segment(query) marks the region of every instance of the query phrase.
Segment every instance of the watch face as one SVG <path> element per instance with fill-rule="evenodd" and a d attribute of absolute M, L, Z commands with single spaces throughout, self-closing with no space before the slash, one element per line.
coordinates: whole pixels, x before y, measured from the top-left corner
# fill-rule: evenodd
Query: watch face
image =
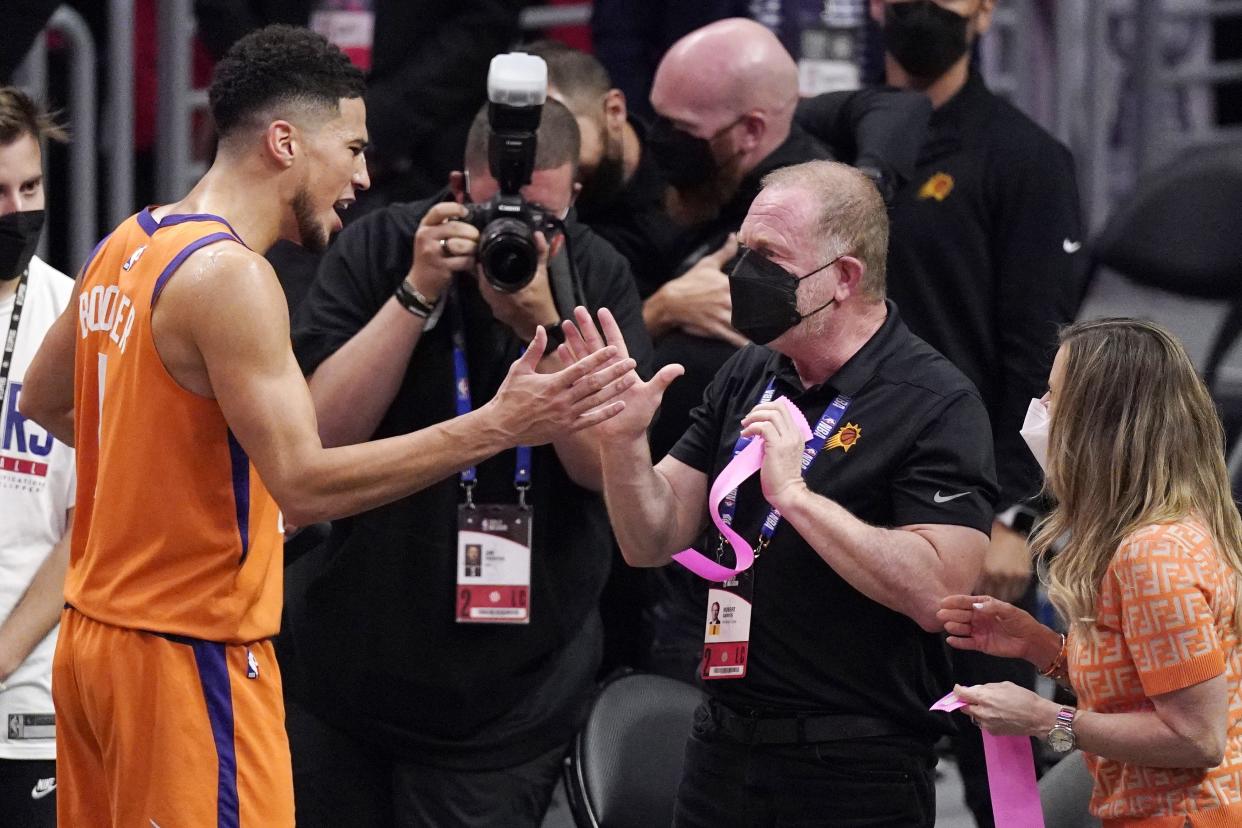
<path fill-rule="evenodd" d="M 1059 726 L 1053 728 L 1049 733 L 1047 739 L 1049 746 L 1055 751 L 1061 753 L 1068 752 L 1073 749 L 1075 741 L 1074 737 L 1068 729 Z"/>

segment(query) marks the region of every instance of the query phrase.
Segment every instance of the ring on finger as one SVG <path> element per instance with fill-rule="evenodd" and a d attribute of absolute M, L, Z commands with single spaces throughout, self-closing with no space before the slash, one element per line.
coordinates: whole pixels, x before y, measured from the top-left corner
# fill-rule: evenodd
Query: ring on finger
<path fill-rule="evenodd" d="M 452 253 L 449 248 L 448 244 L 449 240 L 448 238 L 441 238 L 439 241 L 439 245 L 441 250 L 444 257 L 451 257 Z"/>

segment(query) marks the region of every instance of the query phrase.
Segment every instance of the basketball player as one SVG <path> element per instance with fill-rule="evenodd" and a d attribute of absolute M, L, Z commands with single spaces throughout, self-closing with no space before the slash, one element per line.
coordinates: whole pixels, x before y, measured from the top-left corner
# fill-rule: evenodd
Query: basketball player
<path fill-rule="evenodd" d="M 82 270 L 70 309 L 57 320 L 28 374 L 22 410 L 78 450 L 78 495 L 61 636 L 54 663 L 60 823 L 75 826 L 292 826 L 291 778 L 279 676 L 269 638 L 278 631 L 281 601 L 281 514 L 294 525 L 322 521 L 381 506 L 517 444 L 539 444 L 613 416 L 633 362 L 604 349 L 552 375 L 534 372 L 547 338 L 542 328 L 492 400 L 475 412 L 404 436 L 325 450 L 318 437 L 312 400 L 291 352 L 286 301 L 263 252 L 279 238 L 321 249 L 341 223 L 336 213 L 368 186 L 362 76 L 338 49 L 308 30 L 274 25 L 242 38 L 219 65 L 208 97 L 220 140 L 213 166 L 182 201 L 131 216 L 100 244 Z"/>

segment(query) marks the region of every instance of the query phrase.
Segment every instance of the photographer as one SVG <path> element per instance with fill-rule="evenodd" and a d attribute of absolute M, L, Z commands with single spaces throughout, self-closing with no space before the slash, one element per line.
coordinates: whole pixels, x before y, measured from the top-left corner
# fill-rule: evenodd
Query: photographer
<path fill-rule="evenodd" d="M 399 503 L 335 523 L 325 552 L 304 562 L 313 569 L 306 593 L 289 595 L 283 660 L 299 825 L 537 826 L 542 819 L 582 706 L 592 689 L 602 646 L 597 603 L 609 567 L 610 533 L 599 490 L 598 452 L 589 435 L 570 436 L 532 451 L 529 464 L 509 450 L 481 463 L 467 493 L 456 475 Z M 539 258 L 531 281 L 519 289 L 509 269 L 522 258 L 522 246 L 480 248 L 480 241 L 497 237 L 493 197 L 503 188 L 494 171 L 514 136 L 481 111 L 471 127 L 462 174 L 440 198 L 388 207 L 362 218 L 339 235 L 295 321 L 294 348 L 309 379 L 325 443 L 346 443 L 450 419 L 462 405 L 489 397 L 537 325 L 566 319 L 575 303 L 614 312 L 643 371 L 651 353 L 628 265 L 607 243 L 568 216 L 580 141 L 574 118 L 551 100 L 543 106 L 530 160 L 524 210 L 548 214 L 532 241 Z M 494 560 L 486 539 L 462 522 L 471 519 L 470 500 L 484 513 L 523 514 L 530 529 L 525 575 L 485 589 Z M 559 364 L 552 353 L 539 364 L 542 371 Z M 478 623 L 480 615 L 519 623 Z M 506 179 L 526 180 L 502 165 Z"/>

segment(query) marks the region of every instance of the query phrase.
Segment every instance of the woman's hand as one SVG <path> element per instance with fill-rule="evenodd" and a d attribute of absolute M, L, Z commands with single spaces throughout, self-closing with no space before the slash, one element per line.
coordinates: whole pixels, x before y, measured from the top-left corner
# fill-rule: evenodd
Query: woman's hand
<path fill-rule="evenodd" d="M 1061 706 L 1011 682 L 1002 682 L 968 687 L 954 686 L 954 695 L 968 704 L 960 710 L 983 729 L 995 735 L 1046 736 L 1055 724 Z"/>
<path fill-rule="evenodd" d="M 1003 601 L 987 596 L 952 595 L 942 599 L 937 617 L 948 635 L 947 643 L 956 649 L 977 651 L 994 656 L 1026 659 L 1041 669 L 1048 667 L 1058 655 L 1060 648 L 1060 634 L 1041 624 L 1027 612 Z"/>

